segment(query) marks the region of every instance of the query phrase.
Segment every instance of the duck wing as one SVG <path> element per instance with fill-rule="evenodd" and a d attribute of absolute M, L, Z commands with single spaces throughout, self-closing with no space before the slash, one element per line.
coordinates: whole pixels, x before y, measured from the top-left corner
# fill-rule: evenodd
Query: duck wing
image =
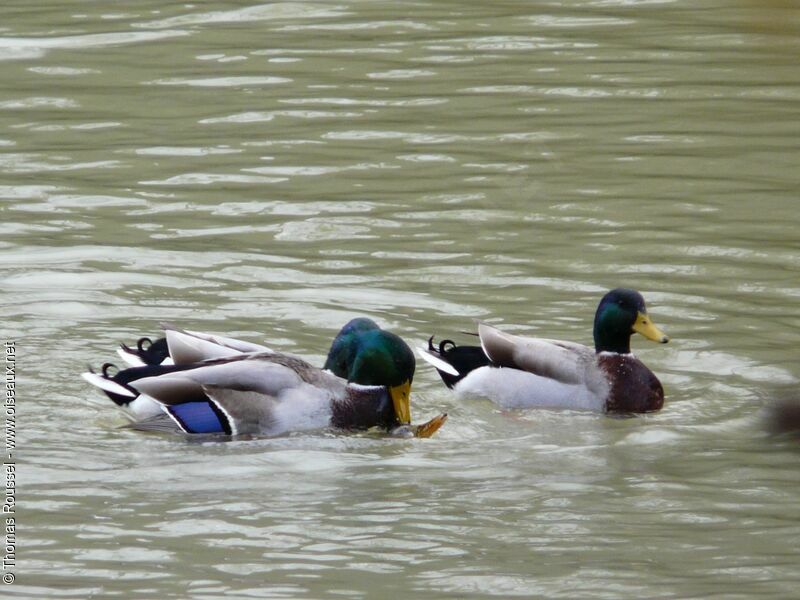
<path fill-rule="evenodd" d="M 262 433 L 274 435 L 293 429 L 321 428 L 329 424 L 332 399 L 345 395 L 346 381 L 316 369 L 301 359 L 277 353 L 256 353 L 206 361 L 194 368 L 137 380 L 130 384 L 134 389 L 158 401 L 183 430 L 192 433 L 223 432 L 233 434 Z"/>
<path fill-rule="evenodd" d="M 264 352 L 271 352 L 271 349 L 265 346 L 218 335 L 179 329 L 171 324 L 161 324 L 165 332 L 170 356 L 175 364 L 189 364 L 211 359 L 230 357 L 245 353 Z"/>
<path fill-rule="evenodd" d="M 486 324 L 479 323 L 479 336 L 483 350 L 493 363 L 499 366 L 512 368 L 528 372 L 546 378 L 573 385 L 577 384 L 586 385 L 590 365 L 595 364 L 595 352 L 590 348 L 581 344 L 538 338 L 529 338 L 510 335 Z"/>

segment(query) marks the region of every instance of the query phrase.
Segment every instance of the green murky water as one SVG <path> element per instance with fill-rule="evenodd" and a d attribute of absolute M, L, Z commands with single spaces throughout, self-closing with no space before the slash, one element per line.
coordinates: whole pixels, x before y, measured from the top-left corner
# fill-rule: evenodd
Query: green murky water
<path fill-rule="evenodd" d="M 7 2 L 0 11 L 0 297 L 4 334 L 17 348 L 19 497 L 16 582 L 2 590 L 18 597 L 222 597 L 298 598 L 385 597 L 790 597 L 796 594 L 800 530 L 798 446 L 763 433 L 763 408 L 798 385 L 800 237 L 796 217 L 800 174 L 800 8 L 796 2 L 581 1 L 575 2 L 289 2 L 272 4 Z M 621 284 L 642 290 L 657 321 L 674 339 L 666 348 L 635 339 L 635 350 L 665 383 L 668 404 L 657 414 L 629 420 L 549 411 L 504 413 L 489 402 L 455 400 L 430 369 L 419 363 L 413 412 L 421 419 L 446 410 L 451 419 L 433 440 L 396 440 L 321 432 L 271 439 L 201 444 L 119 430 L 120 415 L 77 376 L 83 369 L 110 359 L 116 343 L 155 333 L 161 320 L 269 344 L 320 362 L 335 331 L 352 316 L 369 315 L 414 343 L 471 329 L 478 318 L 512 331 L 589 343 L 595 303 L 604 291 Z"/>

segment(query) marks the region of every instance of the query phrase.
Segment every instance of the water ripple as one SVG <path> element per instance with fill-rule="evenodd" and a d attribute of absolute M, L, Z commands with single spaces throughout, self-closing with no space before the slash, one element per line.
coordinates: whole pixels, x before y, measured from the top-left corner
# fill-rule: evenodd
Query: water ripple
<path fill-rule="evenodd" d="M 292 81 L 291 79 L 272 76 L 249 77 L 245 76 L 230 76 L 228 77 L 202 78 L 197 79 L 179 78 L 159 79 L 147 82 L 145 84 L 172 86 L 209 87 L 240 87 L 270 85 L 288 83 Z"/>
<path fill-rule="evenodd" d="M 187 31 L 177 30 L 166 30 L 157 32 L 149 31 L 106 33 L 37 38 L 29 37 L 0 37 L 0 60 L 27 60 L 41 58 L 50 50 L 61 49 L 74 49 L 101 48 L 120 45 L 144 43 L 190 35 Z"/>
<path fill-rule="evenodd" d="M 338 7 L 332 7 L 322 4 L 291 2 L 263 4 L 233 10 L 202 12 L 190 12 L 184 15 L 137 23 L 137 26 L 146 29 L 166 29 L 191 25 L 215 25 L 231 23 L 248 23 L 262 21 L 292 19 L 321 19 L 337 17 L 347 14 Z"/>

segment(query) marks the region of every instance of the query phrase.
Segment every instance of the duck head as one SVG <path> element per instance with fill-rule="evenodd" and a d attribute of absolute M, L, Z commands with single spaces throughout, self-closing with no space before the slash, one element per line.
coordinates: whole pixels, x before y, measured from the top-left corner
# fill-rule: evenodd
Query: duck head
<path fill-rule="evenodd" d="M 353 383 L 386 387 L 391 398 L 398 424 L 410 424 L 410 391 L 415 369 L 415 358 L 410 348 L 399 336 L 381 329 L 375 322 L 365 318 L 359 318 L 351 321 L 344 326 L 332 343 L 324 368 Z"/>
<path fill-rule="evenodd" d="M 600 302 L 594 319 L 594 338 L 596 352 L 611 352 L 623 354 L 630 354 L 630 338 L 633 333 L 639 333 L 648 339 L 661 343 L 667 343 L 669 339 L 652 321 L 648 315 L 643 297 L 640 293 L 634 290 L 622 288 L 617 288 L 607 293 Z"/>

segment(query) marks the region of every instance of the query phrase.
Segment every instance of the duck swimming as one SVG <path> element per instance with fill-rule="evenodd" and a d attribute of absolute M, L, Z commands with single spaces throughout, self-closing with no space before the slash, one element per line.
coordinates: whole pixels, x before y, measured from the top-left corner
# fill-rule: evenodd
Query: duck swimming
<path fill-rule="evenodd" d="M 365 429 L 376 427 L 418 437 L 430 437 L 445 421 L 447 415 L 441 415 L 422 425 L 410 424 L 410 391 L 415 369 L 414 354 L 402 339 L 368 319 L 355 319 L 342 328 L 331 346 L 324 370 L 316 368 L 300 358 L 272 350 L 268 347 L 221 336 L 181 330 L 165 324 L 165 338 L 152 342 L 147 338 L 140 339 L 135 348 L 123 345 L 119 353 L 131 367 L 112 374 L 113 364 L 104 364 L 100 373 L 84 373 L 83 378 L 101 389 L 133 419 L 130 427 L 146 430 L 235 435 L 248 434 L 277 435 L 289 432 L 330 427 L 345 429 Z"/>
<path fill-rule="evenodd" d="M 600 301 L 594 319 L 594 350 L 578 343 L 547 339 L 513 336 L 483 323 L 477 328 L 481 346 L 457 346 L 450 340 L 443 341 L 435 348 L 432 336 L 426 349 L 418 349 L 420 355 L 437 369 L 444 383 L 460 395 L 488 398 L 504 408 L 556 408 L 600 411 L 610 413 L 643 413 L 661 410 L 664 400 L 663 386 L 653 372 L 631 353 L 630 339 L 634 332 L 654 341 L 665 344 L 670 340 L 649 318 L 642 295 L 635 290 L 619 288 L 607 293 Z"/>

